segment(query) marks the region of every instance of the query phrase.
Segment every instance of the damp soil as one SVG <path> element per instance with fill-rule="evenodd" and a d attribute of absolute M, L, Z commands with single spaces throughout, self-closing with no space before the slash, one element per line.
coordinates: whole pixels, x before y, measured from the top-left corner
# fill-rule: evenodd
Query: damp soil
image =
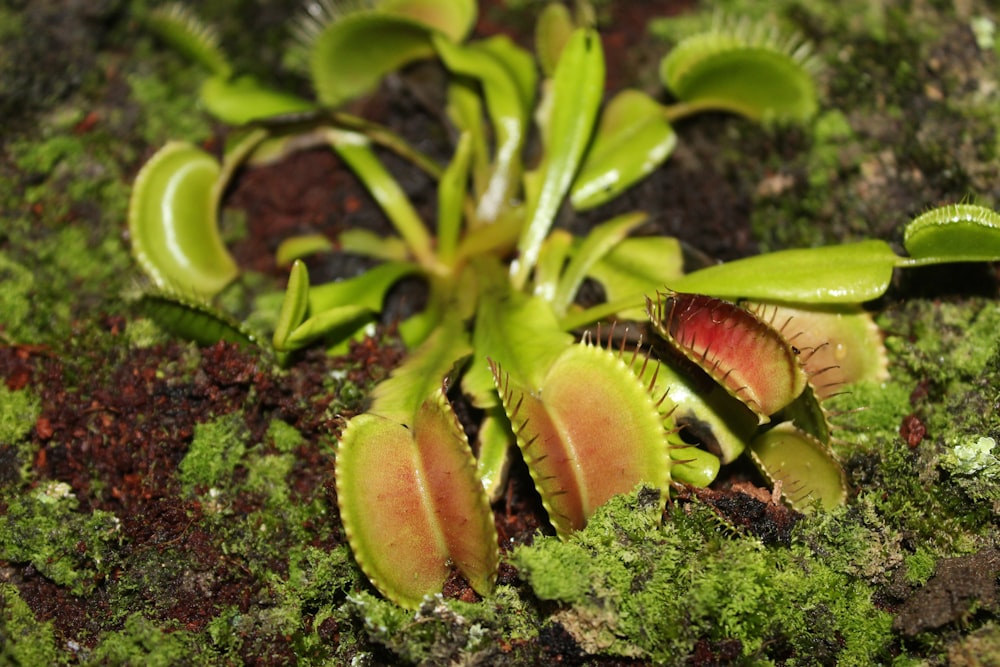
<path fill-rule="evenodd" d="M 31 388 L 42 404 L 29 438 L 37 454 L 29 466 L 37 487 L 54 480 L 69 484 L 83 511 L 111 511 L 121 522 L 114 567 L 99 568 L 82 596 L 72 594 L 26 563 L 0 563 L 0 581 L 14 584 L 39 621 L 53 623 L 59 645 L 85 651 L 104 633 L 124 627 L 125 617 L 109 624 L 114 605 L 107 592 L 113 585 L 137 577 L 129 568 L 150 561 L 149 554 L 184 553 L 185 566 L 164 576 L 138 598 L 142 614 L 165 627 L 201 632 L 225 609 L 247 612 L 267 598 L 270 581 L 228 549 L 226 538 L 206 529 L 203 488 L 188 494 L 179 482 L 178 467 L 192 442 L 197 426 L 228 414 L 241 413 L 250 442 L 262 443 L 261 455 L 280 453 L 266 435 L 273 420 L 282 420 L 303 435 L 287 480 L 297 502 L 319 501 L 336 509 L 331 447 L 319 448 L 312 443 L 335 441 L 345 420 L 364 408 L 363 395 L 347 402 L 331 395 L 329 377 L 337 375 L 356 387 L 369 387 L 396 367 L 405 352 L 395 335 L 395 323 L 421 305 L 421 285 L 407 283 L 394 294 L 375 335 L 353 344 L 346 355 L 330 356 L 314 350 L 297 358 L 287 371 L 279 371 L 252 349 L 225 342 L 196 351 L 179 341 L 139 349 L 124 342 L 133 320 L 125 314 L 108 312 L 93 324 L 123 344 L 102 350 L 72 349 L 72 353 L 30 345 L 0 345 L 0 376 L 9 390 Z M 334 240 L 344 229 L 362 227 L 385 233 L 391 228 L 367 192 L 329 150 L 307 150 L 269 166 L 240 172 L 224 202 L 226 212 L 244 217 L 247 232 L 230 247 L 240 266 L 283 281 L 286 269 L 275 264 L 275 251 L 284 238 L 317 233 Z M 579 217 L 566 210 L 557 223 L 577 232 L 618 212 L 641 208 L 653 214 L 640 233 L 674 235 L 708 259 L 729 260 L 757 252 L 750 220 L 751 195 L 712 159 L 727 119 L 709 116 L 687 125 L 679 152 L 666 166 L 613 204 Z M 799 516 L 779 503 L 752 470 L 737 468 L 707 490 L 679 489 L 674 503 L 707 502 L 729 524 L 770 544 L 785 544 Z M 448 143 L 431 103 L 441 95 L 434 73 L 420 68 L 392 80 L 358 111 L 419 142 L 421 149 L 443 161 Z M 994 604 L 998 556 L 994 552 L 950 565 L 920 601 L 885 600 L 886 608 L 900 607 L 901 630 L 908 634 L 949 622 L 962 612 L 953 600 L 977 597 Z M 617 89 L 637 70 L 648 67 L 652 54 L 622 46 L 645 43 L 647 18 L 683 10 L 684 2 L 615 3 L 603 37 L 610 55 L 608 89 Z M 552 532 L 524 466 L 516 463 L 505 493 L 493 508 L 503 549 Z M 552 664 L 626 665 L 642 662 L 582 655 L 571 636 L 554 623 L 538 636 L 537 654 Z M 238 657 L 246 664 L 292 664 L 295 660 L 294 636 L 244 631 Z M 428 177 L 385 152 L 383 156 L 425 220 L 434 220 L 435 193 Z M 310 272 L 318 282 L 357 275 L 370 265 L 358 257 L 336 252 L 311 261 Z M 738 641 L 734 646 L 699 644 L 687 664 L 723 664 L 740 656 Z M 500 8 L 484 10 L 477 31 L 482 35 L 512 28 Z M 265 495 L 241 495 L 230 511 L 245 516 L 264 509 Z M 457 574 L 449 580 L 444 595 L 473 602 L 477 596 Z M 314 546 L 331 550 L 343 541 L 339 531 L 316 530 Z M 335 646 L 341 631 L 331 620 L 319 625 L 322 639 Z M 292 547 L 292 530 L 271 535 L 277 554 Z M 286 576 L 288 563 L 276 557 L 265 563 L 270 571 Z M 476 427 L 471 410 L 456 397 L 467 429 Z M 517 582 L 518 572 L 505 564 L 500 581 Z M 91 547 L 81 540 L 76 549 L 82 561 Z M 3 457 L 14 456 L 0 443 L 0 477 Z M 526 43 L 525 32 L 514 28 L 514 38 Z M 220 133 L 210 143 L 221 147 L 225 137 Z"/>

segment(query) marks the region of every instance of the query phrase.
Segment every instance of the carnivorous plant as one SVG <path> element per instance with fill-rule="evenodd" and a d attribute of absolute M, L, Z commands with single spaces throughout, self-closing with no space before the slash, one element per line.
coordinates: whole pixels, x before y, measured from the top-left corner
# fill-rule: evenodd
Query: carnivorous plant
<path fill-rule="evenodd" d="M 235 128 L 222 160 L 191 144 L 173 141 L 154 154 L 137 177 L 128 214 L 134 256 L 156 286 L 144 299 L 163 325 L 206 343 L 223 338 L 258 344 L 289 365 L 306 345 L 339 346 L 377 318 L 389 290 L 404 277 L 419 276 L 428 286 L 427 306 L 398 324 L 410 356 L 372 392 L 367 410 L 349 420 L 339 438 L 335 472 L 342 524 L 359 565 L 384 596 L 411 608 L 440 589 L 454 566 L 482 596 L 492 591 L 500 557 L 489 501 L 503 492 L 511 445 L 519 447 L 557 534 L 578 531 L 601 503 L 642 483 L 667 493 L 674 481 L 703 486 L 746 451 L 792 506 L 804 511 L 845 503 L 847 490 L 822 400 L 854 382 L 886 376 L 880 333 L 862 304 L 886 292 L 894 268 L 941 262 L 988 261 L 1000 257 L 998 215 L 971 204 L 936 209 L 907 226 L 904 257 L 882 241 L 783 251 L 686 272 L 677 239 L 631 235 L 647 219 L 644 212 L 625 214 L 595 226 L 581 238 L 553 225 L 561 208 L 579 211 L 605 203 L 659 167 L 678 142 L 676 119 L 711 109 L 771 122 L 806 122 L 818 107 L 809 48 L 768 28 L 725 19 L 676 46 L 661 62 L 662 82 L 676 101 L 665 105 L 640 90 L 626 89 L 605 102 L 603 45 L 595 29 L 558 3 L 539 14 L 536 58 L 503 36 L 468 41 L 478 9 L 472 0 L 385 0 L 342 17 L 320 1 L 297 21 L 295 54 L 313 86 L 314 98 L 302 98 L 234 73 L 213 32 L 179 4 L 156 10 L 148 20 L 157 33 L 203 65 L 207 73 L 200 95 L 205 110 Z M 217 230 L 219 203 L 237 168 L 277 161 L 305 146 L 328 145 L 365 185 L 395 227 L 392 239 L 353 229 L 336 238 L 338 248 L 380 261 L 361 277 L 313 285 L 303 257 L 333 250 L 333 240 L 321 237 L 288 238 L 277 253 L 291 267 L 286 292 L 269 344 L 217 311 L 212 299 L 240 274 Z M 345 103 L 376 90 L 382 78 L 419 59 L 436 59 L 447 75 L 445 112 L 454 141 L 451 160 L 443 166 L 390 129 L 346 112 Z M 437 220 L 423 221 L 379 155 L 392 150 L 437 181 Z M 452 406 L 459 393 L 483 416 L 471 444 Z M 576 297 L 587 279 L 601 285 L 606 301 L 584 308 Z"/>

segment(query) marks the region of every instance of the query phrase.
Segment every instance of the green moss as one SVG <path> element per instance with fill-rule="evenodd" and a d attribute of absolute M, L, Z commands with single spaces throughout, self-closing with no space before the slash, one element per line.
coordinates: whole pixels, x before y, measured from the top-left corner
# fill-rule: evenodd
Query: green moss
<path fill-rule="evenodd" d="M 278 451 L 284 453 L 290 453 L 294 452 L 296 448 L 305 443 L 305 440 L 300 432 L 286 422 L 279 419 L 274 419 L 269 423 L 267 435 L 269 440 Z"/>
<path fill-rule="evenodd" d="M 0 384 L 0 488 L 9 484 L 15 489 L 22 481 L 28 478 L 30 467 L 34 459 L 37 448 L 27 438 L 34 426 L 41 411 L 39 399 L 28 389 L 14 391 L 7 388 L 5 384 Z"/>
<path fill-rule="evenodd" d="M 29 493 L 10 499 L 5 522 L 0 523 L 0 559 L 16 563 L 29 563 L 43 575 L 57 584 L 68 587 L 74 595 L 83 595 L 92 591 L 98 581 L 109 574 L 117 565 L 116 555 L 120 540 L 118 519 L 112 513 L 96 510 L 88 515 L 78 512 L 79 503 L 68 485 L 60 482 L 51 482 Z"/>
<path fill-rule="evenodd" d="M 191 633 L 175 628 L 165 629 L 160 627 L 154 622 L 138 614 L 131 614 L 126 618 L 123 630 L 105 633 L 90 654 L 89 664 L 132 665 L 143 665 L 149 667 L 167 667 L 179 664 L 205 664 L 210 662 L 203 657 L 199 660 L 195 660 L 200 653 Z"/>
<path fill-rule="evenodd" d="M 22 600 L 16 587 L 11 584 L 0 583 L 0 664 L 9 665 L 48 665 L 52 666 L 66 664 L 67 660 L 59 653 L 52 624 L 38 622 L 26 603 Z"/>
<path fill-rule="evenodd" d="M 295 463 L 295 457 L 289 454 L 277 455 L 249 456 L 246 462 L 247 476 L 244 487 L 249 491 L 262 494 L 266 498 L 265 505 L 271 507 L 281 507 L 287 504 L 289 500 L 289 491 L 286 481 L 286 477 L 291 470 Z"/>
<path fill-rule="evenodd" d="M 204 114 L 197 110 L 197 95 L 202 75 L 195 67 L 172 70 L 172 76 L 169 80 L 152 71 L 132 74 L 128 80 L 133 97 L 144 110 L 139 130 L 141 138 L 148 145 L 156 146 L 175 139 L 187 140 L 197 143 L 208 139 L 211 135 L 209 122 Z"/>
<path fill-rule="evenodd" d="M 800 660 L 863 665 L 884 656 L 890 639 L 890 616 L 873 608 L 865 582 L 835 570 L 800 543 L 790 549 L 766 548 L 753 538 L 720 534 L 718 518 L 707 508 L 698 504 L 675 509 L 662 527 L 654 494 L 643 491 L 613 499 L 593 517 L 587 528 L 563 543 L 548 537 L 515 552 L 513 562 L 540 598 L 553 591 L 563 595 L 561 610 L 553 616 L 587 651 L 642 657 L 667 664 L 690 654 L 697 641 L 721 642 L 738 639 L 745 659 L 784 655 L 789 651 Z M 557 582 L 569 578 L 576 579 L 575 589 Z M 833 635 L 842 638 L 840 643 L 828 641 Z"/>
<path fill-rule="evenodd" d="M 0 443 L 16 443 L 20 441 L 31 432 L 40 413 L 40 401 L 30 390 L 10 390 L 4 384 L 0 384 Z"/>
<path fill-rule="evenodd" d="M 179 477 L 182 484 L 189 493 L 196 487 L 210 487 L 221 484 L 229 477 L 244 455 L 248 436 L 243 418 L 239 413 L 232 413 L 203 424 L 196 425 L 193 440 L 186 455 L 179 465 Z"/>
<path fill-rule="evenodd" d="M 539 664 L 537 656 L 524 655 L 518 652 L 517 644 L 537 636 L 539 618 L 515 590 L 508 586 L 498 586 L 493 595 L 479 604 L 429 597 L 415 613 L 363 591 L 351 596 L 343 609 L 362 619 L 370 640 L 388 649 L 402 664 L 453 664 L 459 660 L 468 664 Z"/>
<path fill-rule="evenodd" d="M 934 574 L 937 562 L 930 552 L 922 547 L 918 547 L 913 554 L 906 557 L 905 562 L 906 567 L 905 574 L 907 582 L 913 585 L 924 585 L 930 578 Z"/>
<path fill-rule="evenodd" d="M 27 323 L 32 312 L 31 296 L 35 287 L 34 275 L 31 270 L 8 257 L 6 253 L 0 252 L 0 281 L 3 285 L 0 295 L 0 319 L 4 323 L 0 333 L 3 339 L 12 342 L 32 342 L 34 331 Z"/>

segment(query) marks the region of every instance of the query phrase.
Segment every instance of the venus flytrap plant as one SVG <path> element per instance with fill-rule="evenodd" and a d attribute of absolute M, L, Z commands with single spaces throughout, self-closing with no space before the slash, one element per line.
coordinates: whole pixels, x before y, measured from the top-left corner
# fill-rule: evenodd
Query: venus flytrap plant
<path fill-rule="evenodd" d="M 561 536 L 581 528 L 603 502 L 642 483 L 660 489 L 662 503 L 672 482 L 706 485 L 745 450 L 793 507 L 804 511 L 845 502 L 844 473 L 830 449 L 832 430 L 821 400 L 853 382 L 885 376 L 880 334 L 861 305 L 885 293 L 894 269 L 939 262 L 992 260 L 1000 256 L 1000 215 L 965 205 L 919 218 L 906 229 L 906 258 L 882 241 L 778 252 L 686 273 L 676 239 L 632 237 L 646 214 L 627 214 L 596 226 L 582 239 L 552 225 L 567 201 L 577 210 L 597 206 L 648 174 L 668 157 L 678 139 L 670 123 L 692 112 L 721 109 L 763 121 L 806 120 L 817 107 L 808 51 L 759 28 L 725 21 L 679 45 L 662 64 L 663 80 L 679 101 L 666 107 L 638 91 L 624 91 L 601 108 L 605 64 L 597 33 L 554 5 L 543 12 L 538 32 L 542 82 L 529 55 L 502 37 L 464 43 L 476 12 L 473 3 L 395 0 L 333 20 L 329 9 L 301 20 L 299 54 L 312 80 L 316 101 L 302 99 L 234 75 L 211 32 L 184 10 L 170 9 L 154 14 L 153 27 L 207 68 L 201 99 L 211 114 L 247 128 L 221 163 L 194 146 L 170 145 L 155 156 L 138 177 L 129 213 L 133 248 L 140 265 L 163 290 L 194 295 L 193 326 L 207 343 L 222 327 L 209 321 L 210 301 L 237 273 L 217 233 L 218 199 L 237 166 L 276 160 L 304 146 L 329 145 L 369 190 L 395 229 L 390 239 L 353 229 L 337 240 L 341 248 L 382 261 L 360 277 L 313 286 L 302 258 L 333 248 L 328 239 L 286 239 L 278 253 L 292 268 L 270 344 L 282 364 L 294 363 L 297 350 L 321 343 L 333 351 L 376 319 L 390 288 L 405 276 L 420 276 L 428 285 L 427 307 L 398 324 L 411 355 L 371 393 L 369 409 L 348 421 L 339 439 L 336 474 L 341 520 L 357 561 L 376 589 L 407 608 L 439 591 L 454 566 L 482 596 L 491 594 L 499 557 L 488 503 L 503 491 L 510 446 L 519 446 L 552 524 Z M 449 75 L 446 111 L 457 137 L 449 164 L 439 166 L 393 132 L 343 112 L 342 103 L 372 90 L 381 78 L 417 58 L 437 58 Z M 432 235 L 375 151 L 376 144 L 395 151 L 438 181 L 436 235 Z M 450 401 L 466 400 L 483 413 L 474 456 Z M 608 302 L 585 308 L 576 304 L 577 293 L 587 278 L 601 284 Z M 533 118 L 542 150 L 534 166 L 523 161 Z M 162 296 L 161 312 L 181 320 L 186 303 Z M 578 333 L 602 321 L 611 333 Z"/>

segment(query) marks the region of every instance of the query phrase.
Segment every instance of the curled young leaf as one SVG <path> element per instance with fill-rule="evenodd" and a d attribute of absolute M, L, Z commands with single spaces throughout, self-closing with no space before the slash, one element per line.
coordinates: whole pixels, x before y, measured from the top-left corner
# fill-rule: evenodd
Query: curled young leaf
<path fill-rule="evenodd" d="M 659 294 L 657 302 L 648 301 L 647 310 L 655 330 L 678 351 L 701 368 L 732 395 L 740 400 L 757 415 L 760 423 L 766 423 L 770 416 L 793 401 L 806 386 L 806 376 L 799 363 L 796 352 L 778 332 L 752 313 L 731 303 L 703 295 L 669 292 Z"/>

